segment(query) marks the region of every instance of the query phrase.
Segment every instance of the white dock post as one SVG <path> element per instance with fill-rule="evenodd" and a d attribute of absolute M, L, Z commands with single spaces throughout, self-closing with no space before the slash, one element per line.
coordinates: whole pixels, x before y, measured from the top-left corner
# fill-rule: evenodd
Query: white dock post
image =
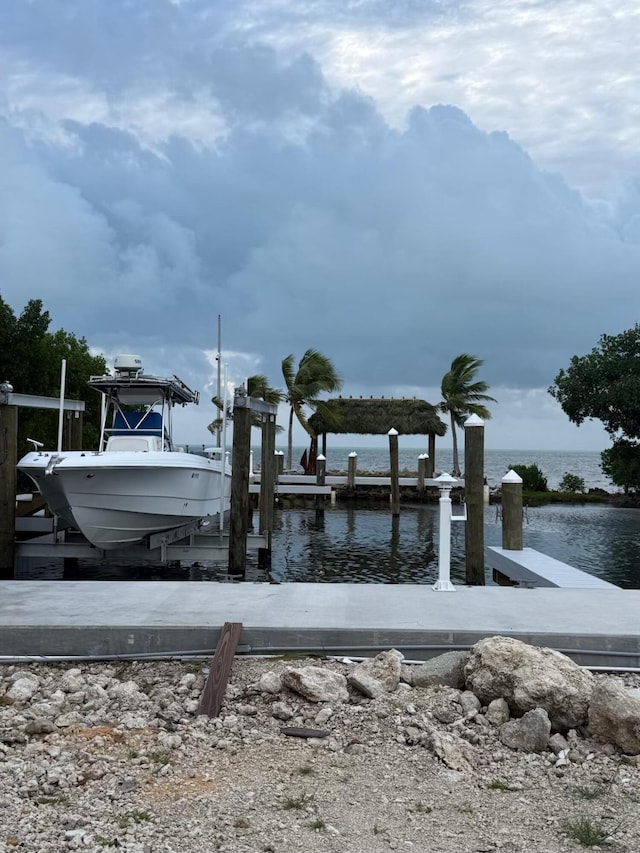
<path fill-rule="evenodd" d="M 457 480 L 446 473 L 442 473 L 436 480 L 439 485 L 440 492 L 439 507 L 440 511 L 439 518 L 439 546 L 438 569 L 439 574 L 437 582 L 432 586 L 435 591 L 456 591 L 450 580 L 451 529 L 451 512 L 452 508 L 450 495 L 452 487 L 456 484 Z"/>

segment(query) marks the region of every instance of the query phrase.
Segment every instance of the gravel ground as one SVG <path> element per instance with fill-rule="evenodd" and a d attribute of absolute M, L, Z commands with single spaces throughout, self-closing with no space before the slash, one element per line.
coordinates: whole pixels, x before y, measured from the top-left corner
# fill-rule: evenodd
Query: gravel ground
<path fill-rule="evenodd" d="M 414 688 L 402 683 L 396 692 L 370 701 L 351 690 L 349 703 L 313 703 L 290 691 L 269 692 L 265 673 L 278 675 L 288 666 L 319 665 L 347 674 L 350 664 L 333 661 L 236 658 L 221 714 L 216 720 L 196 715 L 204 680 L 203 661 L 9 666 L 0 667 L 0 851 L 20 849 L 42 853 L 77 850 L 137 853 L 208 853 L 212 851 L 296 853 L 408 850 L 436 853 L 555 853 L 585 849 L 584 842 L 628 853 L 640 852 L 640 770 L 636 759 L 574 731 L 567 735 L 571 751 L 561 759 L 551 750 L 536 755 L 509 750 L 483 713 L 462 714 L 461 693 L 450 688 Z M 442 761 L 420 735 L 429 726 L 455 744 L 457 757 Z M 309 739 L 284 735 L 280 729 L 297 725 L 325 730 L 329 736 Z M 637 676 L 621 676 L 629 686 L 640 686 Z M 442 722 L 446 706 L 453 710 L 453 722 Z"/>

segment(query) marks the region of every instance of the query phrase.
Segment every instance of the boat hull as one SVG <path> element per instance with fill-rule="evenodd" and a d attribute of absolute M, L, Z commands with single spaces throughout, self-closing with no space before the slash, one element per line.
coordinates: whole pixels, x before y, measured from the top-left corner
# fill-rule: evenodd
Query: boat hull
<path fill-rule="evenodd" d="M 204 517 L 224 513 L 230 507 L 231 473 L 228 465 L 223 473 L 221 461 L 181 452 L 120 452 L 90 453 L 77 451 L 57 454 L 29 453 L 18 464 L 18 468 L 32 478 L 52 511 L 67 523 L 78 528 L 92 545 L 105 550 L 121 549 L 142 542 L 147 535 L 172 529 Z"/>

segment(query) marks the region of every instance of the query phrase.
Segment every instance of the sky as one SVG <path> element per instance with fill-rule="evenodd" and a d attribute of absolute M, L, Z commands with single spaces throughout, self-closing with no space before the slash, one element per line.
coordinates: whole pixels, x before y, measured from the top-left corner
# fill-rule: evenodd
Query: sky
<path fill-rule="evenodd" d="M 13 0 L 0 6 L 0 294 L 18 314 L 30 298 L 42 299 L 56 328 L 82 336 L 109 360 L 122 351 L 140 354 L 149 373 L 176 374 L 201 392 L 201 404 L 176 420 L 179 441 L 207 442 L 206 426 L 215 416 L 217 325 L 221 315 L 223 360 L 231 388 L 256 372 L 282 388 L 281 361 L 313 347 L 331 358 L 343 379 L 343 396 L 419 397 L 438 404 L 440 380 L 455 356 L 466 351 L 484 360 L 480 374 L 496 399 L 484 441 L 492 449 L 601 450 L 610 444 L 600 423 L 573 426 L 547 392 L 559 370 L 595 347 L 601 334 L 616 334 L 638 322 L 640 297 L 640 5 L 634 0 L 202 0 Z"/>

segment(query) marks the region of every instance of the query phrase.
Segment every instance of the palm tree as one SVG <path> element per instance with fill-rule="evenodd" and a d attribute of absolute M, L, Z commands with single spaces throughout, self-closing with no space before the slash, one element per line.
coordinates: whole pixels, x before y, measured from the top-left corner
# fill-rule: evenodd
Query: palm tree
<path fill-rule="evenodd" d="M 259 374 L 247 377 L 247 395 L 277 405 L 283 400 L 285 396 L 282 391 L 271 387 L 266 376 Z M 222 416 L 220 416 L 210 423 L 207 428 L 211 432 L 216 434 L 222 425 Z M 262 423 L 261 414 L 254 412 L 252 414 L 252 426 L 261 427 Z M 212 403 L 222 412 L 223 406 L 223 402 L 215 395 L 212 399 Z M 227 412 L 227 420 L 233 420 L 233 412 L 232 405 L 228 403 Z M 276 432 L 282 432 L 283 428 L 280 426 L 276 426 Z"/>
<path fill-rule="evenodd" d="M 282 360 L 282 370 L 286 385 L 285 399 L 290 405 L 288 440 L 287 468 L 292 469 L 293 437 L 293 423 L 294 413 L 303 428 L 311 438 L 315 438 L 314 432 L 309 425 L 304 410 L 305 405 L 314 410 L 323 409 L 323 402 L 317 398 L 322 392 L 332 393 L 338 391 L 342 386 L 342 381 L 330 359 L 315 349 L 308 349 L 301 358 L 296 372 L 294 365 L 294 357 L 292 353 Z"/>
<path fill-rule="evenodd" d="M 456 426 L 462 427 L 467 416 L 473 414 L 488 420 L 492 415 L 483 403 L 497 401 L 486 393 L 490 387 L 487 382 L 479 380 L 474 381 L 477 373 L 484 361 L 466 353 L 462 353 L 453 359 L 449 371 L 443 376 L 441 384 L 442 401 L 439 405 L 439 409 L 443 412 L 448 412 L 450 416 L 453 445 L 453 476 L 460 476 L 460 470 Z"/>

